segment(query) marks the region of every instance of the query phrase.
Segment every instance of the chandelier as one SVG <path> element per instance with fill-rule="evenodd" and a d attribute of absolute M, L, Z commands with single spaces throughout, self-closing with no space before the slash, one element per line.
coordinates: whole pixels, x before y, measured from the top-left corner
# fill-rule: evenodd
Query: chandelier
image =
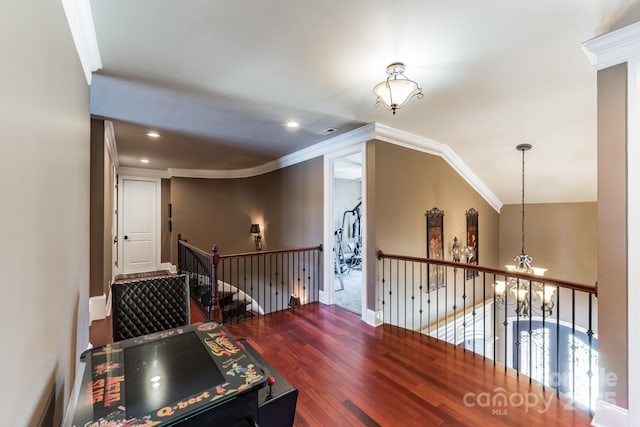
<path fill-rule="evenodd" d="M 415 81 L 409 79 L 404 75 L 405 67 L 404 63 L 397 62 L 388 65 L 386 71 L 388 75 L 386 80 L 377 84 L 374 88 L 373 91 L 376 96 L 376 106 L 382 104 L 395 115 L 396 109 L 402 108 L 412 97 L 423 98 L 422 90 Z"/>
<path fill-rule="evenodd" d="M 518 316 L 527 317 L 530 310 L 529 303 L 532 299 L 529 293 L 530 291 L 534 293 L 542 304 L 541 308 L 544 313 L 551 315 L 554 305 L 553 298 L 556 287 L 544 285 L 543 283 L 517 278 L 510 277 L 505 281 L 495 281 L 494 289 L 497 301 L 504 304 L 506 300 L 505 295 L 508 290 L 513 295 L 516 301 L 516 312 Z M 515 265 L 505 265 L 506 269 L 510 272 L 523 273 L 538 276 L 543 276 L 547 269 L 532 266 L 533 259 L 525 252 L 525 152 L 531 149 L 533 145 L 527 144 L 518 144 L 515 149 L 522 152 L 522 168 L 521 229 L 521 253 L 514 257 Z"/>

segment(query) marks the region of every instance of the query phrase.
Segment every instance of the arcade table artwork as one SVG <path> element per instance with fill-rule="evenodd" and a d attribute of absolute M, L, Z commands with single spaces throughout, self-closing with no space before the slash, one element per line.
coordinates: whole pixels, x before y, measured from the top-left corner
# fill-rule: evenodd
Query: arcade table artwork
<path fill-rule="evenodd" d="M 226 426 L 254 425 L 258 418 L 258 390 L 273 382 L 273 378 L 262 364 L 258 363 L 252 354 L 219 323 L 212 321 L 164 331 L 88 350 L 82 356 L 85 366 L 72 423 L 76 427 L 129 427 L 170 425 L 191 426 L 207 425 Z"/>

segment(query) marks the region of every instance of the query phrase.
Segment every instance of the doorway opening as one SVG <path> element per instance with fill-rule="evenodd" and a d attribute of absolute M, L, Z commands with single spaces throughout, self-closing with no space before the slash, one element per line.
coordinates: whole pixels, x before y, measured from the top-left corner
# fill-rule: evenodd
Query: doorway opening
<path fill-rule="evenodd" d="M 333 279 L 333 303 L 339 306 L 362 316 L 364 277 L 363 238 L 364 228 L 363 205 L 363 184 L 362 151 L 333 159 L 333 174 L 332 178 L 333 198 L 332 203 L 333 209 L 331 222 L 333 237 L 332 255 Z"/>

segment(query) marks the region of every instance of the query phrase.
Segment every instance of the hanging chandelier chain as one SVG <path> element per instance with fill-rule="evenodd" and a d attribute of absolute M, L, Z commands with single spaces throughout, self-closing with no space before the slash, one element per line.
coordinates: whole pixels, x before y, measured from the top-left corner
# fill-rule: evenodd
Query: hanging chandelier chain
<path fill-rule="evenodd" d="M 522 243 L 521 254 L 525 255 L 525 151 L 523 148 L 522 153 L 522 193 L 521 197 L 522 203 L 522 221 L 521 225 L 522 237 Z"/>

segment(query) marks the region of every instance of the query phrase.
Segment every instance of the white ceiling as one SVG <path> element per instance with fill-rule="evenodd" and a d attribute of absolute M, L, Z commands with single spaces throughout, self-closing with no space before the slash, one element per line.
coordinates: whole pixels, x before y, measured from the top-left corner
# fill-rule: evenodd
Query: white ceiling
<path fill-rule="evenodd" d="M 103 67 L 91 83 L 91 113 L 115 120 L 115 133 L 122 166 L 140 166 L 138 156 L 149 157 L 151 168 L 231 169 L 256 166 L 372 121 L 449 145 L 503 203 L 520 203 L 521 154 L 514 146 L 525 141 L 535 147 L 527 153 L 527 202 L 596 201 L 596 75 L 579 43 L 638 19 L 638 0 L 426 0 L 404 1 L 365 0 L 312 2 L 288 0 L 261 2 L 194 0 L 90 0 Z M 406 63 L 406 75 L 423 86 L 424 99 L 412 101 L 395 115 L 375 104 L 372 87 L 385 78 L 385 67 L 396 60 Z M 143 135 L 150 128 L 160 129 L 164 137 L 154 143 Z M 302 126 L 294 131 L 283 125 L 288 120 L 298 120 Z M 338 131 L 327 136 L 318 134 L 329 127 Z"/>

